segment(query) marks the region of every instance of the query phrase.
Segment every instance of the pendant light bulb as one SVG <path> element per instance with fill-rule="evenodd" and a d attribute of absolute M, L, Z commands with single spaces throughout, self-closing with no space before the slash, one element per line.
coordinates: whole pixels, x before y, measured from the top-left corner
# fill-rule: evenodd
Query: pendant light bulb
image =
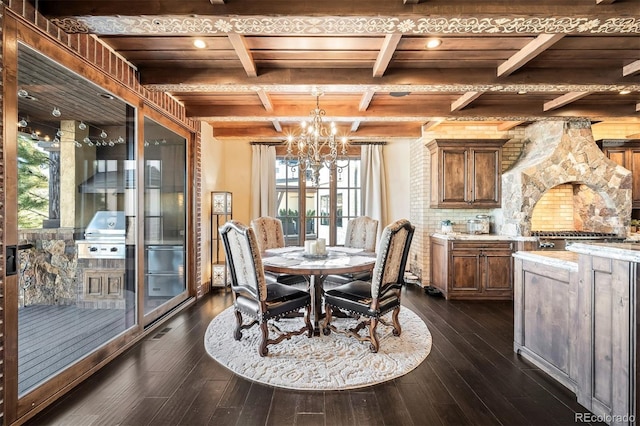
<path fill-rule="evenodd" d="M 83 121 L 81 121 L 78 126 L 79 129 L 82 130 L 86 130 L 87 126 Z"/>
<path fill-rule="evenodd" d="M 55 117 L 59 117 L 61 116 L 61 112 L 58 107 L 54 107 L 52 111 L 52 115 Z"/>

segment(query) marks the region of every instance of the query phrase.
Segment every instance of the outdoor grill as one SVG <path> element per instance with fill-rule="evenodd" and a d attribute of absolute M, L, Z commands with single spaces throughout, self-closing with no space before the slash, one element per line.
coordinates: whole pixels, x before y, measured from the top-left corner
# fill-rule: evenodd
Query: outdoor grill
<path fill-rule="evenodd" d="M 569 245 L 575 242 L 621 242 L 626 239 L 614 233 L 606 233 L 586 231 L 566 230 L 562 230 L 560 231 L 532 231 L 532 236 L 538 237 L 538 245 L 540 250 L 563 250 Z"/>
<path fill-rule="evenodd" d="M 80 259 L 125 259 L 125 217 L 123 211 L 98 211 L 94 216 L 87 227 L 84 234 L 85 240 L 76 241 L 78 257 Z"/>

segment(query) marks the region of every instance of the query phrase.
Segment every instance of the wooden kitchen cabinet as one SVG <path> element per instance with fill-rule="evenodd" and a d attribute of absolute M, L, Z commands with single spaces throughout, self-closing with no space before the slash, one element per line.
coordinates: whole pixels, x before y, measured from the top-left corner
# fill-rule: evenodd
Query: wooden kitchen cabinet
<path fill-rule="evenodd" d="M 640 139 L 610 139 L 606 140 L 600 140 L 597 142 L 607 157 L 621 166 L 632 172 L 632 208 L 636 209 L 640 208 Z"/>
<path fill-rule="evenodd" d="M 486 208 L 501 207 L 501 177 L 502 145 L 508 140 L 504 139 L 437 139 L 426 144 L 430 151 L 431 167 L 431 208 Z"/>
<path fill-rule="evenodd" d="M 477 240 L 473 241 L 450 240 L 431 237 L 431 285 L 439 289 L 447 299 L 476 299 L 511 300 L 513 296 L 513 259 L 514 245 L 513 241 L 493 240 Z"/>

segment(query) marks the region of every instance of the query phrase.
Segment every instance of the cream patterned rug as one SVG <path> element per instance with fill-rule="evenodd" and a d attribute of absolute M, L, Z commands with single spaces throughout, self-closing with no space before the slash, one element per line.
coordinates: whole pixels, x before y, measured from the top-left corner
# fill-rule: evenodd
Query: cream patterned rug
<path fill-rule="evenodd" d="M 255 326 L 243 332 L 242 340 L 236 341 L 233 337 L 235 322 L 233 307 L 228 308 L 212 320 L 205 334 L 204 342 L 207 353 L 218 362 L 236 374 L 250 380 L 277 387 L 299 390 L 339 390 L 359 388 L 387 381 L 401 376 L 413 370 L 425 359 L 431 350 L 432 338 L 427 326 L 414 312 L 403 306 L 399 317 L 402 330 L 400 338 L 393 336 L 391 328 L 379 323 L 380 350 L 376 355 L 369 351 L 369 345 L 340 334 L 332 333 L 328 336 L 321 335 L 308 338 L 306 334 L 293 337 L 278 344 L 268 346 L 269 353 L 265 358 L 258 355 L 259 328 Z M 287 329 L 287 323 L 298 329 L 302 324 L 302 318 L 280 320 L 278 324 L 281 329 Z M 334 323 L 342 328 L 348 319 L 335 319 Z"/>

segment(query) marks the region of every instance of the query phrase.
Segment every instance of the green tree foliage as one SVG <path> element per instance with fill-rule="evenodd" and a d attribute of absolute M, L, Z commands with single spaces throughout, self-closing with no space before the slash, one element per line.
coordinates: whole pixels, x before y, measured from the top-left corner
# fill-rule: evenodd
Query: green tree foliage
<path fill-rule="evenodd" d="M 38 228 L 42 227 L 42 220 L 48 217 L 48 174 L 47 174 L 49 159 L 47 154 L 38 148 L 35 142 L 27 138 L 20 136 L 18 140 L 18 224 L 19 228 Z"/>

